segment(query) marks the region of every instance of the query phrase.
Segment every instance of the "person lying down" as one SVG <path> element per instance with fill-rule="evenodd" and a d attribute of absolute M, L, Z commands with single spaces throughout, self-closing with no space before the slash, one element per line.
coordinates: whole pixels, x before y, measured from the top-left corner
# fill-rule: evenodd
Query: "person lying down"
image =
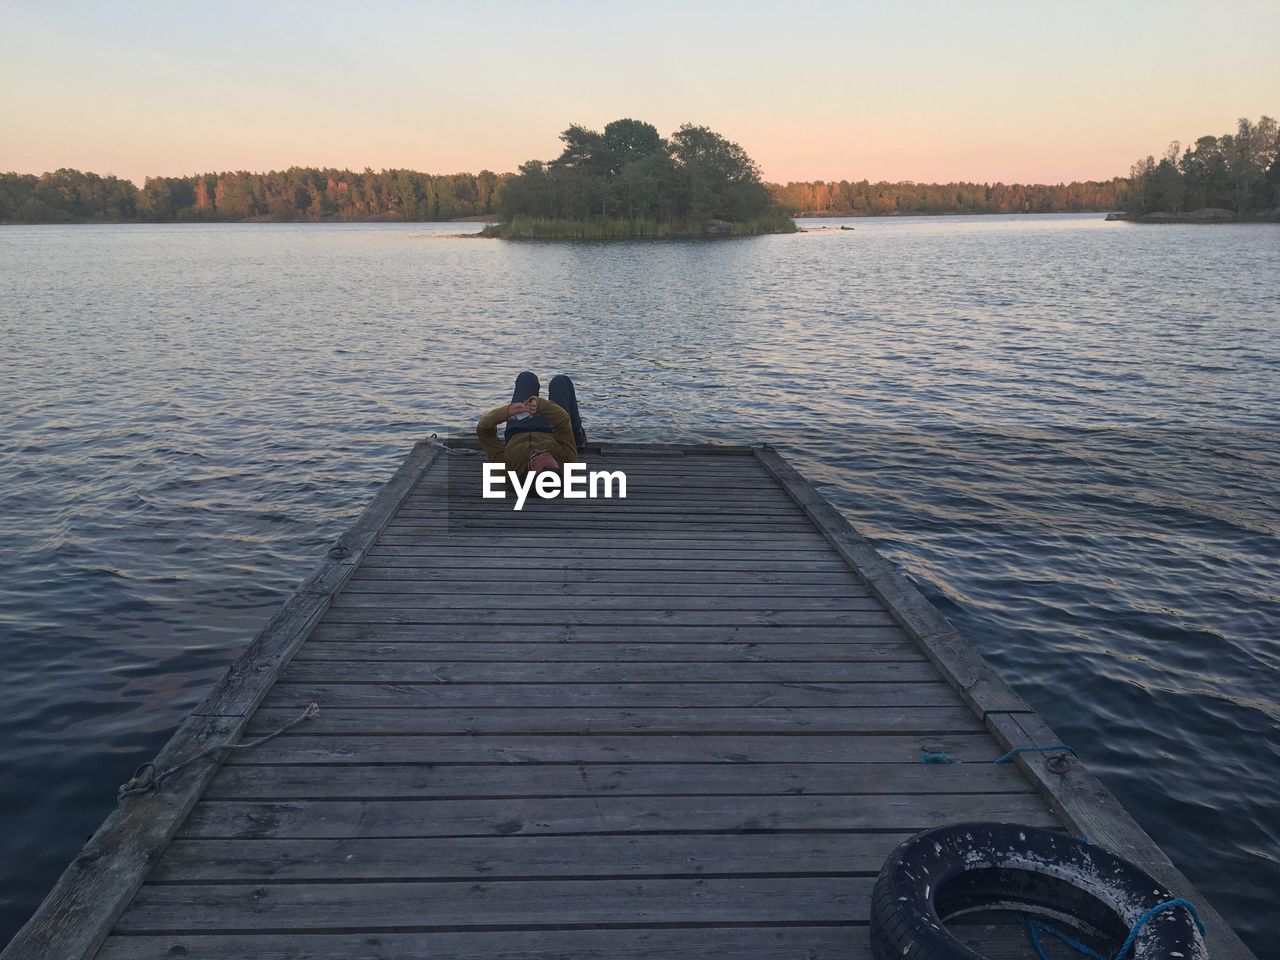
<path fill-rule="evenodd" d="M 574 386 L 569 377 L 561 375 L 551 378 L 546 399 L 539 398 L 540 385 L 537 376 L 527 370 L 518 376 L 510 403 L 490 411 L 477 424 L 476 435 L 490 462 L 504 464 L 506 470 L 521 477 L 544 472 L 559 473 L 565 464 L 580 462 L 580 452 L 586 440 L 578 408 Z M 505 423 L 503 439 L 498 437 L 498 426 Z"/>

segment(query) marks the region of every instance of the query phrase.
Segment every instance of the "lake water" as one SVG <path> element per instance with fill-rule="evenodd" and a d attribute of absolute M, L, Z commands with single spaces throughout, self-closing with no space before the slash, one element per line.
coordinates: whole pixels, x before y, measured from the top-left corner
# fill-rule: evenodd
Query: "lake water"
<path fill-rule="evenodd" d="M 476 415 L 505 399 L 518 369 L 573 373 L 592 439 L 773 442 L 899 565 L 1079 753 L 1261 955 L 1280 940 L 1280 588 L 1280 226 L 1141 227 L 1073 216 L 822 221 L 855 229 L 709 243 L 517 244 L 449 236 L 472 225 L 193 225 L 0 228 L 0 488 L 5 529 L 0 542 L 0 810 L 0 944 L 18 928 L 114 802 L 115 787 L 155 750 L 423 434 L 469 432 Z"/>

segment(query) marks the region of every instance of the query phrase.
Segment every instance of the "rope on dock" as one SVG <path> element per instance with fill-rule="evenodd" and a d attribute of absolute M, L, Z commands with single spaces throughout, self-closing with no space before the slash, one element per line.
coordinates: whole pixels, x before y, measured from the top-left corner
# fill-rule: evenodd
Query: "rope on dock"
<path fill-rule="evenodd" d="M 1015 756 L 1024 752 L 1046 752 L 1054 750 L 1064 750 L 1074 754 L 1074 749 L 1065 744 L 1059 743 L 1045 746 L 1030 746 L 1014 748 L 994 761 L 995 764 L 1001 764 L 1007 762 Z"/>
<path fill-rule="evenodd" d="M 1104 956 L 1086 945 L 1074 939 L 1064 932 L 1050 925 L 1026 916 L 1018 916 L 1017 919 L 1026 927 L 1031 944 L 1040 960 L 1051 960 L 1041 942 L 1040 935 L 1042 931 L 1052 935 L 1073 949 L 1092 960 L 1108 960 Z"/>
<path fill-rule="evenodd" d="M 1031 944 L 1036 951 L 1039 960 L 1051 960 L 1044 948 L 1040 938 L 1041 931 L 1051 934 L 1065 944 L 1091 960 L 1108 960 L 1104 956 L 1055 927 L 1027 916 L 1017 915 L 1017 919 L 1026 927 Z M 1145 912 L 1134 922 L 1123 944 L 1112 960 L 1123 960 L 1130 951 L 1143 927 L 1151 920 L 1163 912 L 1181 907 L 1187 910 L 1203 937 L 1205 929 L 1193 903 L 1181 898 L 1175 898 L 1156 905 Z"/>
<path fill-rule="evenodd" d="M 436 433 L 432 433 L 425 441 L 430 445 L 439 448 L 451 455 L 460 456 L 473 456 L 478 455 L 483 451 L 462 447 L 453 447 L 440 440 Z"/>
<path fill-rule="evenodd" d="M 132 778 L 119 788 L 117 796 L 118 804 L 129 797 L 146 793 L 159 789 L 167 778 L 191 764 L 205 757 L 224 751 L 250 749 L 270 741 L 301 723 L 318 715 L 320 711 L 318 703 L 310 702 L 300 715 L 292 719 L 275 731 L 251 741 L 211 746 L 174 765 L 158 770 L 154 763 L 148 762 L 138 767 Z"/>
<path fill-rule="evenodd" d="M 1116 955 L 1115 960 L 1122 960 L 1131 949 L 1142 927 L 1149 921 L 1162 912 L 1180 907 L 1186 908 L 1203 937 L 1206 931 L 1205 927 L 1192 903 L 1182 898 L 1176 898 L 1161 903 L 1151 908 L 1139 917 L 1132 927 L 1124 943 Z"/>
<path fill-rule="evenodd" d="M 1007 762 L 1017 755 L 1024 752 L 1045 752 L 1057 750 L 1062 750 L 1075 754 L 1074 750 L 1066 744 L 1059 743 L 1045 746 L 1029 746 L 1015 748 L 993 761 L 994 764 L 1002 764 Z M 960 759 L 943 750 L 932 750 L 927 747 L 921 747 L 921 754 L 920 763 L 925 764 L 949 764 L 962 762 Z"/>

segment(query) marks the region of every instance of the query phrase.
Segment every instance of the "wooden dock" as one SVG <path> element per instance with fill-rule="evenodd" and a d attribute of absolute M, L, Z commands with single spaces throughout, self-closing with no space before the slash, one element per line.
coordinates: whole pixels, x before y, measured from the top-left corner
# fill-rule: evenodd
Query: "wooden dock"
<path fill-rule="evenodd" d="M 163 749 L 157 768 L 195 758 L 153 790 L 123 800 L 4 953 L 2 960 L 99 957 L 105 960 L 320 958 L 503 960 L 682 958 L 865 960 L 870 887 L 886 855 L 912 832 L 965 819 L 1011 820 L 1083 833 L 1135 862 L 1201 908 L 1214 960 L 1250 960 L 1249 951 L 1079 761 L 1026 753 L 1007 765 L 990 762 L 1010 748 L 1056 744 L 1057 737 L 906 580 L 770 447 L 610 446 L 588 448 L 589 468 L 626 471 L 626 500 L 530 501 L 522 512 L 480 496 L 481 458 L 423 442 Z M 256 747 L 211 751 L 276 731 L 314 701 L 319 715 Z M 962 763 L 921 764 L 921 750 L 946 751 Z"/>

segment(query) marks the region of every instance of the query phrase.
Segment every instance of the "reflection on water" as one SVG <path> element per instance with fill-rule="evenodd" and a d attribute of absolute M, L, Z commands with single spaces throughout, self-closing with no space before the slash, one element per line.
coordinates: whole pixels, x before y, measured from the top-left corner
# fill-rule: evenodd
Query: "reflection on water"
<path fill-rule="evenodd" d="M 111 805 L 115 786 L 155 749 L 420 436 L 462 428 L 503 398 L 517 369 L 573 373 L 594 439 L 767 441 L 776 444 L 900 565 L 1074 747 L 1256 948 L 1280 938 L 1268 893 L 1280 889 L 1280 729 L 1279 542 L 1280 226 L 1138 228 L 1093 217 L 850 220 L 851 230 L 717 243 L 513 244 L 448 237 L 471 225 L 260 225 L 0 228 L 0 398 L 6 417 L 0 485 L 8 531 L 0 544 L 0 629 L 3 633 L 1 806 L 8 812 L 0 877 L 0 940 L 17 928 Z"/>

